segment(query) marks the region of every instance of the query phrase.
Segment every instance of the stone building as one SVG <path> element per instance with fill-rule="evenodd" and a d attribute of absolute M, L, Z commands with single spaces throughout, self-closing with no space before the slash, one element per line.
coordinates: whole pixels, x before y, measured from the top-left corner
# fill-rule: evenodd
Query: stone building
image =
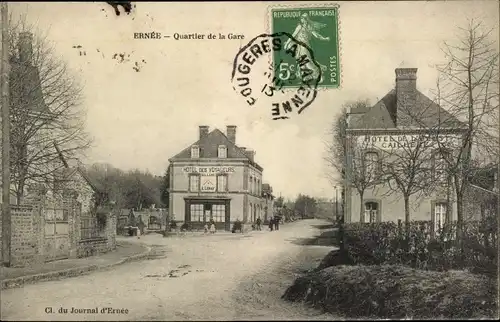
<path fill-rule="evenodd" d="M 198 140 L 170 159 L 170 189 L 169 218 L 177 222 L 185 222 L 195 229 L 202 228 L 204 223 L 214 219 L 217 229 L 230 231 L 232 222 L 238 219 L 246 223 L 250 223 L 264 216 L 265 212 L 266 201 L 262 196 L 262 177 L 263 169 L 255 160 L 255 151 L 236 145 L 236 126 L 227 126 L 226 135 L 218 129 L 209 132 L 209 126 L 200 126 Z"/>
<path fill-rule="evenodd" d="M 415 176 L 417 183 L 422 185 L 422 193 L 412 194 L 409 199 L 411 220 L 432 220 L 437 226 L 449 220 L 456 220 L 456 203 L 447 188 L 446 165 L 443 158 L 454 153 L 454 146 L 461 143 L 465 125 L 417 89 L 417 68 L 399 68 L 395 70 L 396 76 L 395 88 L 390 91 L 372 107 L 367 109 L 359 108 L 350 111 L 346 132 L 347 160 L 345 195 L 345 222 L 372 222 L 405 220 L 405 206 L 403 194 L 395 192 L 396 180 L 386 181 L 381 174 L 387 169 L 400 169 L 400 178 L 404 186 L 405 171 L 404 167 L 412 157 L 419 166 L 409 170 L 420 171 L 424 168 L 427 172 Z M 357 183 L 366 188 L 361 199 Z M 438 130 L 440 137 L 435 136 Z"/>

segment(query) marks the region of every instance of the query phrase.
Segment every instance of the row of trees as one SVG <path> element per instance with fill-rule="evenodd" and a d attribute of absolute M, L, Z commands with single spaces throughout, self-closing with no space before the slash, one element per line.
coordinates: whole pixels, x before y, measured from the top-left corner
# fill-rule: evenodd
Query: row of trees
<path fill-rule="evenodd" d="M 274 203 L 275 207 L 282 210 L 285 209 L 289 212 L 292 212 L 294 216 L 300 216 L 301 218 L 312 217 L 317 213 L 318 209 L 318 201 L 313 197 L 303 194 L 299 194 L 295 200 L 289 200 L 285 201 L 285 199 L 281 196 L 276 199 Z"/>
<path fill-rule="evenodd" d="M 103 201 L 111 202 L 120 208 L 133 208 L 139 210 L 145 208 L 149 208 L 154 205 L 157 208 L 164 207 L 168 207 L 168 195 L 166 183 L 166 177 L 156 176 L 146 171 L 134 170 L 128 172 L 115 168 L 108 164 L 102 164 L 98 163 L 87 168 L 86 172 L 92 182 L 98 186 L 97 188 L 106 195 L 108 200 Z"/>
<path fill-rule="evenodd" d="M 474 177 L 481 166 L 498 162 L 499 141 L 498 132 L 499 95 L 498 52 L 495 41 L 491 37 L 492 30 L 483 30 L 481 23 L 471 20 L 467 28 L 462 29 L 459 38 L 453 43 L 444 43 L 443 51 L 447 60 L 445 64 L 436 66 L 439 76 L 435 92 L 435 102 L 428 102 L 420 109 L 415 109 L 410 97 L 403 97 L 401 104 L 402 111 L 409 117 L 412 127 L 420 129 L 410 136 L 404 136 L 395 149 L 386 149 L 372 158 L 366 152 L 377 147 L 372 142 L 361 139 L 354 141 L 349 139 L 347 134 L 348 112 L 354 108 L 366 108 L 370 106 L 368 100 L 360 100 L 345 104 L 339 117 L 333 125 L 333 142 L 328 145 L 327 162 L 336 173 L 331 177 L 336 184 L 342 184 L 346 178 L 359 193 L 361 205 L 361 217 L 363 213 L 363 197 L 366 190 L 379 184 L 384 184 L 389 194 L 395 194 L 404 198 L 406 223 L 410 221 L 410 198 L 426 196 L 440 186 L 447 186 L 447 199 L 453 198 L 457 203 L 458 238 L 464 221 L 464 200 L 469 180 Z M 440 113 L 435 104 L 441 105 L 447 113 Z M 452 128 L 461 130 L 458 136 L 453 136 Z M 345 173 L 347 162 L 350 162 L 351 172 Z M 347 161 L 345 153 L 348 148 L 352 152 Z M 461 124 L 457 124 L 454 120 L 459 120 Z"/>

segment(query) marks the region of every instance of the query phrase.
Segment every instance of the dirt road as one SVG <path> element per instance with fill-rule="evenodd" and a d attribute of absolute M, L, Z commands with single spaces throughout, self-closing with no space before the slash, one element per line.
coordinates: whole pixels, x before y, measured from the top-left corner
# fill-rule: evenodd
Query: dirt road
<path fill-rule="evenodd" d="M 326 223 L 319 220 L 306 220 L 284 225 L 274 232 L 263 231 L 246 234 L 229 234 L 225 233 L 196 237 L 174 237 L 164 238 L 159 235 L 142 236 L 137 242 L 164 246 L 167 250 L 164 258 L 126 264 L 109 271 L 57 281 L 28 285 L 23 288 L 2 291 L 1 304 L 2 320 L 226 320 L 249 319 L 267 320 L 280 319 L 333 319 L 327 315 L 319 316 L 313 311 L 284 302 L 279 298 L 286 288 L 293 281 L 294 273 L 305 265 L 311 267 L 328 252 L 329 248 L 318 246 L 301 246 L 294 242 L 299 238 L 307 238 L 319 234 L 319 230 L 314 226 Z"/>

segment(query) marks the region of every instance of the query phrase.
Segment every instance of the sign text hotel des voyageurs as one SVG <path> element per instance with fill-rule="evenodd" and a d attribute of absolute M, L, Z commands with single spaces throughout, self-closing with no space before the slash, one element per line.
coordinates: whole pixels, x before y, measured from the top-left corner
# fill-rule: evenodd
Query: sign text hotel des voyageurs
<path fill-rule="evenodd" d="M 183 172 L 191 174 L 198 174 L 201 176 L 214 176 L 222 174 L 230 174 L 235 172 L 235 171 L 234 167 L 218 166 L 187 166 L 182 168 Z"/>
<path fill-rule="evenodd" d="M 235 172 L 234 167 L 205 166 L 199 167 L 201 166 L 187 166 L 182 168 L 183 172 L 190 174 L 196 174 L 200 175 L 201 179 L 200 186 L 200 191 L 205 192 L 216 192 L 216 180 L 214 177 L 218 175 L 234 173 Z"/>
<path fill-rule="evenodd" d="M 456 135 L 441 135 L 437 137 L 421 135 L 363 135 L 357 137 L 357 144 L 365 148 L 372 148 L 384 150 L 407 149 L 416 148 L 421 141 L 427 148 L 438 147 L 437 141 L 439 141 L 441 145 L 445 145 L 448 148 L 452 148 L 460 142 L 460 136 Z"/>

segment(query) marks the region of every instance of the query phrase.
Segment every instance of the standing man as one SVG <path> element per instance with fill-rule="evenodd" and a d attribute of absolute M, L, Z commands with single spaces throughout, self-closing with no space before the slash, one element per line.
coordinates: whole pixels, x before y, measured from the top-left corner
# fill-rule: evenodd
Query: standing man
<path fill-rule="evenodd" d="M 275 216 L 274 221 L 275 230 L 279 230 L 279 224 L 280 218 L 279 216 Z"/>
<path fill-rule="evenodd" d="M 261 229 L 261 220 L 260 218 L 261 217 L 257 218 L 256 222 L 257 226 L 257 230 L 260 231 Z"/>

